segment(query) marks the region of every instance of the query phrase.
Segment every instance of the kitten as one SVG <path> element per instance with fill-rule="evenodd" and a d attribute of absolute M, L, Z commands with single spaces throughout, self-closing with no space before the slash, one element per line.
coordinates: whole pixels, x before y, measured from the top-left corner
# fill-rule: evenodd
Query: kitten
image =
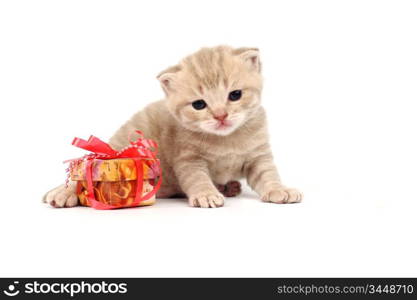
<path fill-rule="evenodd" d="M 277 203 L 292 203 L 301 201 L 302 195 L 297 190 L 288 188 L 282 185 L 274 163 L 268 139 L 265 111 L 261 105 L 262 78 L 259 51 L 253 48 L 243 48 L 235 49 L 223 46 L 212 48 L 204 48 L 182 60 L 179 64 L 169 68 L 159 74 L 158 78 L 166 95 L 166 99 L 148 105 L 144 110 L 137 113 L 113 135 L 109 142 L 111 146 L 118 149 L 128 145 L 128 135 L 136 129 L 143 131 L 146 137 L 155 140 L 159 145 L 159 155 L 163 171 L 163 183 L 156 196 L 165 198 L 185 193 L 191 206 L 209 208 L 224 206 L 224 197 L 219 190 L 228 195 L 233 195 L 239 192 L 241 186 L 236 181 L 245 177 L 250 187 L 258 193 L 263 201 Z M 70 207 L 79 204 L 74 192 L 74 182 L 67 188 L 62 186 L 46 194 L 45 201 L 56 207 Z"/>

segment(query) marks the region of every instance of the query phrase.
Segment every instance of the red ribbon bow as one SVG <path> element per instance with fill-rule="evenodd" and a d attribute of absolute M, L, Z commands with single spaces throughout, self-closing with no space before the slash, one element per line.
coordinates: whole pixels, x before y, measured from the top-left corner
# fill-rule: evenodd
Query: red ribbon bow
<path fill-rule="evenodd" d="M 127 158 L 132 158 L 135 162 L 137 173 L 137 186 L 135 199 L 129 207 L 138 206 L 140 202 L 148 199 L 155 195 L 162 182 L 161 177 L 161 172 L 159 160 L 156 158 L 157 150 L 157 143 L 152 140 L 143 138 L 143 133 L 138 130 L 134 131 L 140 136 L 135 141 L 131 141 L 129 136 L 130 146 L 126 147 L 119 151 L 114 150 L 111 146 L 94 136 L 90 136 L 89 140 L 85 140 L 78 138 L 74 138 L 72 145 L 93 152 L 82 157 L 65 161 L 70 163 L 68 170 L 68 176 L 67 181 L 68 183 L 70 170 L 77 164 L 84 160 L 87 161 L 86 168 L 86 178 L 89 204 L 94 208 L 99 209 L 109 209 L 120 208 L 120 206 L 114 206 L 100 202 L 95 199 L 92 177 L 92 164 L 94 159 L 104 159 Z M 142 197 L 143 183 L 143 162 L 147 163 L 150 168 L 154 171 L 155 175 L 159 176 L 158 181 L 153 190 Z M 154 165 L 149 165 L 149 159 L 156 163 L 156 170 Z"/>

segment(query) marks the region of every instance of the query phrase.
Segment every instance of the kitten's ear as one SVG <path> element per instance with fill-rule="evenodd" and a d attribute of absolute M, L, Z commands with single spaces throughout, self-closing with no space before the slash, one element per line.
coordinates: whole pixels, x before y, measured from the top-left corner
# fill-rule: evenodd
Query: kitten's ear
<path fill-rule="evenodd" d="M 164 91 L 167 94 L 171 92 L 175 89 L 175 82 L 177 75 L 176 73 L 180 70 L 180 66 L 174 66 L 165 70 L 158 74 L 157 79 L 159 80 Z"/>
<path fill-rule="evenodd" d="M 238 48 L 233 51 L 234 54 L 238 56 L 243 60 L 244 60 L 250 69 L 259 72 L 261 71 L 261 66 L 259 50 L 258 48 Z"/>

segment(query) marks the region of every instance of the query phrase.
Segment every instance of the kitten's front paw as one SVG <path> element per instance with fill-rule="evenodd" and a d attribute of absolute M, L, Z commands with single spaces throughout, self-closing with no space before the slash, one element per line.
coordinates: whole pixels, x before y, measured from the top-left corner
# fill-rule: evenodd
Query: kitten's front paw
<path fill-rule="evenodd" d="M 264 194 L 261 199 L 266 202 L 271 202 L 280 204 L 291 203 L 296 203 L 301 202 L 303 197 L 302 193 L 295 189 L 283 187 L 281 188 L 272 190 Z"/>
<path fill-rule="evenodd" d="M 204 193 L 192 195 L 189 198 L 189 204 L 194 207 L 209 208 L 213 208 L 220 207 L 224 205 L 224 196 L 219 193 L 214 193 L 210 192 L 208 193 Z"/>
<path fill-rule="evenodd" d="M 45 195 L 43 200 L 47 203 L 56 208 L 67 207 L 73 207 L 78 205 L 78 198 L 76 194 L 76 184 L 74 183 L 70 183 L 67 187 L 64 185 L 62 185 L 52 190 Z"/>

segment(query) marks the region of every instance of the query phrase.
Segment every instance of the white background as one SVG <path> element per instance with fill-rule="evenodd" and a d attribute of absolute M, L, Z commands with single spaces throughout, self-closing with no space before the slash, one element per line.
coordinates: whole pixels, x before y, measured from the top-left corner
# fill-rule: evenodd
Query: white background
<path fill-rule="evenodd" d="M 0 6 L 0 117 L 1 139 L 0 276 L 416 276 L 416 194 L 417 170 L 416 117 L 417 85 L 417 4 L 413 1 L 152 1 L 1 1 Z M 96 211 L 90 208 L 53 209 L 41 203 L 43 193 L 65 180 L 63 160 L 84 154 L 70 145 L 74 136 L 86 138 L 91 134 L 106 139 L 135 112 L 163 95 L 155 76 L 160 71 L 203 46 L 219 45 L 260 47 L 265 81 L 263 100 L 269 115 L 271 139 L 277 165 L 286 184 L 302 189 L 306 200 L 300 205 L 278 205 L 261 203 L 248 189 L 242 197 L 227 200 L 226 207 L 215 209 L 190 208 L 184 199 L 161 199 L 153 207 L 110 211 Z"/>

